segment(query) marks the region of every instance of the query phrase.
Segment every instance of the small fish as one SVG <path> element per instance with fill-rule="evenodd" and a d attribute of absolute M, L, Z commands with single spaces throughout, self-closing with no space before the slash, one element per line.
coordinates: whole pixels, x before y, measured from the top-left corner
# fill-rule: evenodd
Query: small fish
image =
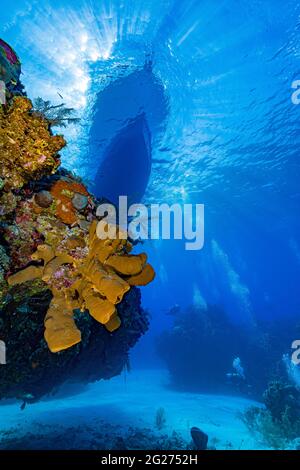
<path fill-rule="evenodd" d="M 33 403 L 34 401 L 34 396 L 32 394 L 28 393 L 23 395 L 19 398 L 22 400 L 22 405 L 21 403 L 20 409 L 23 411 L 28 403 Z"/>

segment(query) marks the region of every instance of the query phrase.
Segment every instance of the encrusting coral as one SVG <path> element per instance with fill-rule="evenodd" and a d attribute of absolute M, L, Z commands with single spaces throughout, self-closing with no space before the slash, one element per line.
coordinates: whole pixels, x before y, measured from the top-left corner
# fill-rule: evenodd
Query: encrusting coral
<path fill-rule="evenodd" d="M 60 161 L 57 153 L 65 144 L 65 140 L 61 135 L 51 135 L 49 124 L 46 120 L 32 112 L 32 104 L 30 100 L 24 97 L 15 97 L 10 105 L 0 106 L 0 148 L 1 156 L 0 177 L 3 182 L 5 190 L 21 188 L 25 184 L 32 180 L 41 178 L 43 175 L 53 173 L 58 168 Z"/>

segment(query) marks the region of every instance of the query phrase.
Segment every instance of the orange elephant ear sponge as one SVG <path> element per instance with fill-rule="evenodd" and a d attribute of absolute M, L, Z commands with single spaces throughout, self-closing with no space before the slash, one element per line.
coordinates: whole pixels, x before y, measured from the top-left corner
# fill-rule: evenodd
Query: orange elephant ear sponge
<path fill-rule="evenodd" d="M 59 219 L 66 224 L 71 225 L 77 221 L 78 217 L 77 210 L 74 204 L 74 199 L 77 195 L 86 196 L 86 198 L 89 194 L 83 184 L 75 182 L 70 182 L 62 180 L 58 180 L 52 187 L 51 190 L 51 194 L 54 199 L 56 203 L 56 214 Z"/>

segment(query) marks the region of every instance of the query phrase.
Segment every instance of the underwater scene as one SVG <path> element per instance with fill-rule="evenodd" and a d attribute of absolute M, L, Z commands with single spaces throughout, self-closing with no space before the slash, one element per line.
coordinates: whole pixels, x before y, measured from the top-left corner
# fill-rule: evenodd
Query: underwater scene
<path fill-rule="evenodd" d="M 197 451 L 300 450 L 300 105 L 300 1 L 288 0 L 140 0 L 0 0 L 0 460 L 5 451 L 115 451 L 124 456 L 129 451 L 175 451 L 188 456 Z"/>

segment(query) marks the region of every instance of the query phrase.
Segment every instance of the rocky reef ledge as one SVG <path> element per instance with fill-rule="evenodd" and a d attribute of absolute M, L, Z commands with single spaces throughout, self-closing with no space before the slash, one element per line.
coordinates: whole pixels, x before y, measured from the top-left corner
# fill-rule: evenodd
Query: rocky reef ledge
<path fill-rule="evenodd" d="M 148 284 L 154 277 L 153 268 L 147 262 L 146 254 L 131 254 L 132 244 L 117 227 L 118 239 L 100 240 L 96 234 L 97 219 L 95 210 L 100 202 L 93 196 L 79 178 L 60 167 L 59 151 L 66 143 L 62 135 L 53 135 L 50 119 L 35 110 L 30 100 L 26 97 L 20 81 L 20 62 L 15 53 L 5 42 L 0 40 L 0 78 L 6 87 L 6 103 L 0 106 L 0 339 L 5 348 L 5 364 L 0 365 L 0 398 L 18 397 L 26 402 L 36 401 L 42 396 L 53 391 L 66 380 L 79 380 L 85 382 L 109 378 L 119 374 L 128 363 L 129 350 L 148 327 L 147 313 L 141 307 L 140 292 L 136 286 Z"/>

